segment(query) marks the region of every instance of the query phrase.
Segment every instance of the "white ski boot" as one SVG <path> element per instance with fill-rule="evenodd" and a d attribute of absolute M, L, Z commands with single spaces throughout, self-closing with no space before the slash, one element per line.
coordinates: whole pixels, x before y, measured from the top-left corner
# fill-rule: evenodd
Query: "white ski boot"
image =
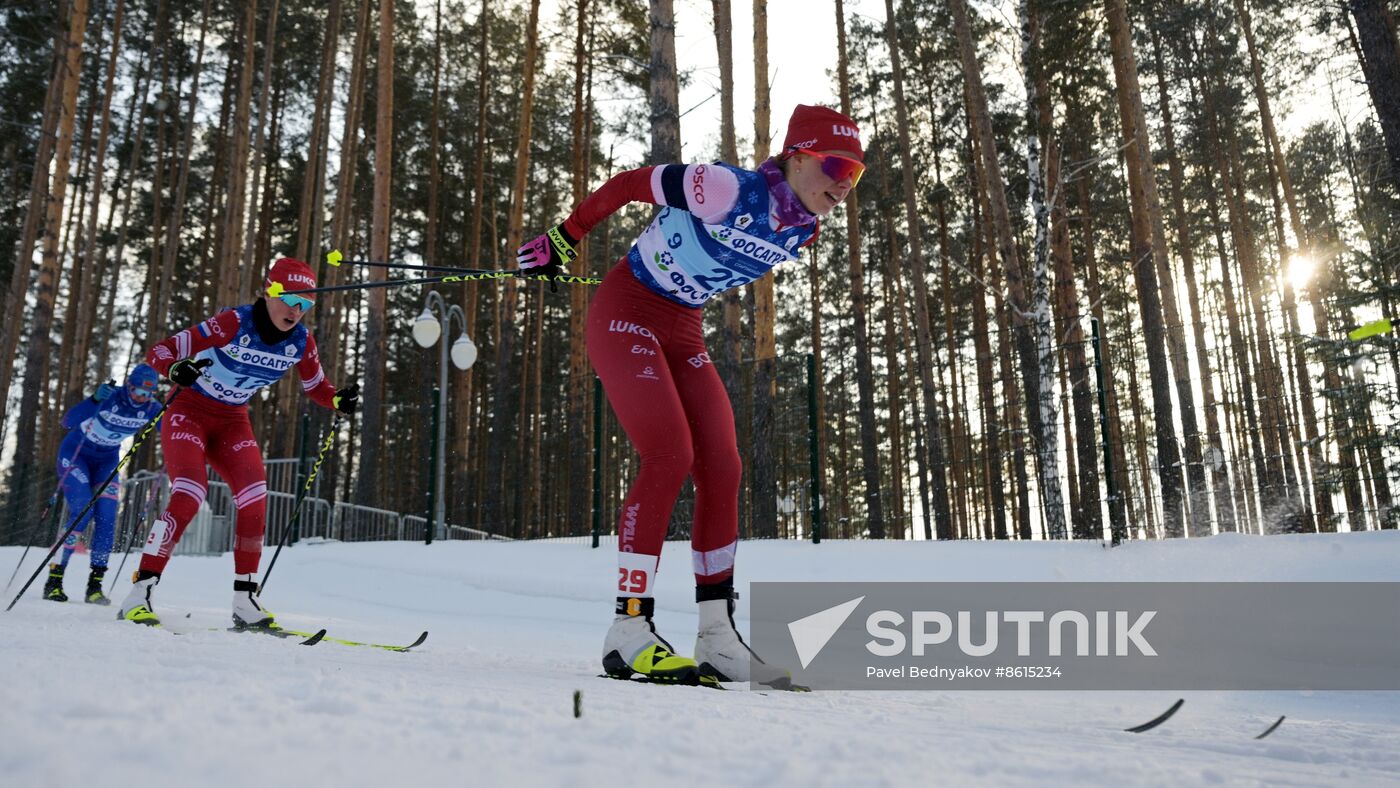
<path fill-rule="evenodd" d="M 274 614 L 262 607 L 258 598 L 258 585 L 253 574 L 242 574 L 235 577 L 232 610 L 233 623 L 236 629 L 257 628 L 276 629 Z"/>
<path fill-rule="evenodd" d="M 697 586 L 696 595 L 699 606 L 699 628 L 694 653 L 702 675 L 712 676 L 719 682 L 751 682 L 782 690 L 806 689 L 793 684 L 788 671 L 765 662 L 754 653 L 742 639 L 733 620 L 734 602 L 737 596 L 731 580 L 721 584 Z"/>
<path fill-rule="evenodd" d="M 117 619 L 140 624 L 157 626 L 161 623 L 153 608 L 152 597 L 153 588 L 159 583 L 160 575 L 144 570 L 138 570 L 133 577 L 133 586 L 117 611 Z"/>
<path fill-rule="evenodd" d="M 654 602 L 653 598 L 618 597 L 614 621 L 605 638 L 602 661 L 605 673 L 613 678 L 628 679 L 635 674 L 648 681 L 694 685 L 702 682 L 696 662 L 689 658 L 676 655 L 671 645 L 656 633 L 652 620 Z"/>

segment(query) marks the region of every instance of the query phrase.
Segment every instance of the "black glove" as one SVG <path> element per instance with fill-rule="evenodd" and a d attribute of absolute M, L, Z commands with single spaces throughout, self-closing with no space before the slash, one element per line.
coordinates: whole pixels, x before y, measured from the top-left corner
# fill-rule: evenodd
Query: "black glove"
<path fill-rule="evenodd" d="M 356 412 L 359 402 L 359 386 L 358 383 L 338 390 L 333 399 L 333 405 L 335 409 L 348 415 L 352 415 Z"/>
<path fill-rule="evenodd" d="M 212 365 L 212 359 L 182 359 L 171 365 L 167 374 L 168 379 L 178 385 L 185 387 L 192 386 L 201 377 L 203 369 Z"/>

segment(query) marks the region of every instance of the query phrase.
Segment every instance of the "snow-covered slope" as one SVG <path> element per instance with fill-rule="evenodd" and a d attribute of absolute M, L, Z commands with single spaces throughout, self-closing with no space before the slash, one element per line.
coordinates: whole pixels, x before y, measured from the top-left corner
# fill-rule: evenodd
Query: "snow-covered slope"
<path fill-rule="evenodd" d="M 42 602 L 34 591 L 0 621 L 0 784 L 17 786 L 527 785 L 847 785 L 1400 784 L 1400 693 L 1185 693 L 1186 706 L 1168 724 L 1141 736 L 1120 729 L 1156 716 L 1179 695 L 1153 692 L 827 692 L 792 694 L 633 685 L 597 678 L 600 644 L 610 615 L 615 555 L 579 543 L 302 544 L 284 553 L 263 597 L 287 627 L 327 628 L 338 637 L 405 643 L 427 628 L 432 634 L 420 651 L 402 654 L 323 643 L 310 649 L 265 637 L 203 630 L 228 621 L 232 559 L 177 557 L 157 590 L 157 608 L 184 636 L 117 623 L 110 608 Z M 1232 538 L 1130 544 L 1109 552 L 1092 543 L 746 543 L 740 547 L 740 580 L 1394 580 L 1400 577 L 1400 533 Z M 674 544 L 663 559 L 658 596 L 658 630 L 687 652 L 696 626 L 687 545 Z M 79 557 L 68 572 L 69 593 L 80 590 L 87 568 Z M 1265 741 L 1252 739 L 1281 714 L 1289 720 Z M 0 548 L 0 565 L 7 573 L 19 556 L 18 548 Z M 573 718 L 573 691 L 583 691 L 583 717 Z"/>

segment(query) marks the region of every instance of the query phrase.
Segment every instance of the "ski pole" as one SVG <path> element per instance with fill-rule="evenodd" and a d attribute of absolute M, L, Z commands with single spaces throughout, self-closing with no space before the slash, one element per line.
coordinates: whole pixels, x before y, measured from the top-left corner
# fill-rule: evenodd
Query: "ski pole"
<path fill-rule="evenodd" d="M 176 387 L 168 398 L 163 401 L 161 407 L 137 436 L 132 446 L 120 460 L 102 483 L 96 487 L 97 491 L 50 550 L 31 576 L 7 607 L 6 612 L 11 610 L 39 575 L 43 568 L 56 553 L 101 496 L 102 492 L 118 475 L 121 469 L 132 457 L 160 421 L 164 413 L 181 391 L 181 387 Z"/>
<path fill-rule="evenodd" d="M 553 283 L 587 285 L 597 285 L 602 283 L 600 279 L 561 274 L 552 276 L 523 274 L 515 271 L 474 271 L 465 268 L 465 273 L 419 278 L 388 280 L 292 290 L 288 290 L 279 282 L 275 282 L 266 289 L 267 295 L 274 298 L 284 295 L 301 295 L 363 289 L 385 288 L 412 285 L 450 283 L 506 279 L 518 279 Z"/>
<path fill-rule="evenodd" d="M 84 441 L 81 437 L 78 444 L 69 460 L 68 466 L 64 471 L 47 502 L 46 507 L 38 519 L 34 530 L 30 535 L 20 559 L 5 586 L 5 590 L 9 590 L 37 535 L 44 531 L 46 522 L 61 493 L 63 484 L 75 464 L 76 457 L 84 445 Z"/>
<path fill-rule="evenodd" d="M 335 437 L 340 418 L 338 413 L 333 419 L 332 424 L 325 439 L 322 443 L 318 456 L 306 481 L 295 502 L 292 516 L 284 527 L 277 547 L 259 585 L 259 594 L 263 590 L 279 555 L 287 541 L 289 535 L 299 519 L 303 504 L 316 478 Z"/>
<path fill-rule="evenodd" d="M 453 266 L 431 265 L 420 265 L 362 260 L 345 260 L 340 250 L 333 250 L 326 255 L 326 263 L 332 266 L 351 265 L 375 268 L 466 275 L 465 281 L 478 281 L 482 279 L 520 278 L 537 280 L 551 283 L 560 282 L 575 284 L 600 284 L 601 280 L 558 274 L 531 274 L 527 272 Z M 306 291 L 284 291 L 293 294 Z M 398 280 L 406 283 L 412 280 Z"/>
<path fill-rule="evenodd" d="M 113 577 L 108 593 L 110 594 L 115 588 L 116 582 L 122 573 L 135 537 L 138 532 L 142 533 L 144 544 L 145 531 L 142 527 L 153 503 L 158 497 L 163 484 L 164 474 L 157 474 L 152 485 L 151 491 L 148 495 L 138 518 L 128 533 L 122 559 L 117 572 Z"/>
<path fill-rule="evenodd" d="M 494 269 L 488 269 L 454 266 L 420 265 L 362 260 L 345 260 L 340 250 L 333 250 L 326 255 L 326 262 L 333 267 L 344 265 L 400 270 L 468 274 L 493 273 L 505 273 Z"/>

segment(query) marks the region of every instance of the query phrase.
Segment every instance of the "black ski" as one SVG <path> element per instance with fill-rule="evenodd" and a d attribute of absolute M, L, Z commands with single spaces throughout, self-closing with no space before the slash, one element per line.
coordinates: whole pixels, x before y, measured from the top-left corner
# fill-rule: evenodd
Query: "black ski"
<path fill-rule="evenodd" d="M 1125 732 L 1141 733 L 1152 729 L 1162 724 L 1172 717 L 1184 704 L 1184 699 L 1178 699 L 1174 704 L 1163 713 L 1157 717 L 1142 724 L 1125 729 Z"/>
<path fill-rule="evenodd" d="M 1287 716 L 1280 716 L 1270 727 L 1255 737 L 1256 741 L 1262 739 L 1268 736 L 1278 728 L 1283 723 Z"/>
<path fill-rule="evenodd" d="M 299 632 L 283 629 L 275 625 L 266 627 L 253 626 L 249 627 L 242 627 L 236 626 L 227 628 L 226 631 L 237 633 L 254 633 L 268 635 L 280 639 L 292 639 L 301 638 L 300 645 L 310 646 L 319 643 L 325 638 L 327 630 L 323 628 L 313 633 Z"/>
<path fill-rule="evenodd" d="M 629 677 L 616 676 L 605 673 L 597 674 L 599 678 L 603 678 L 631 683 L 664 686 L 695 686 L 724 691 L 728 689 L 712 676 L 698 676 L 694 681 L 682 680 L 667 680 L 650 678 L 640 674 L 635 674 Z"/>

